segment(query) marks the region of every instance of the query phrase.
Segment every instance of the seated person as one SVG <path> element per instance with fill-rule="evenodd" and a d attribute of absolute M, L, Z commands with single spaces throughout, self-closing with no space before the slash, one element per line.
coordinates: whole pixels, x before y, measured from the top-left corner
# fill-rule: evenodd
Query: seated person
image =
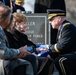
<path fill-rule="evenodd" d="M 26 46 L 25 49 L 26 50 L 27 46 L 32 46 L 32 47 L 36 45 L 30 41 L 28 40 L 27 35 L 23 34 L 22 32 L 20 32 L 20 30 L 23 31 L 22 29 L 20 29 L 21 26 L 24 25 L 24 29 L 26 26 L 25 26 L 26 25 L 26 16 L 23 14 L 22 13 L 13 13 L 13 23 L 9 25 L 8 27 L 4 29 L 4 31 L 7 37 L 8 43 L 10 48 L 16 48 L 16 49 L 26 45 L 28 45 Z M 28 55 L 24 57 L 23 59 L 30 61 L 30 63 L 32 64 L 34 71 L 34 75 L 36 75 L 37 68 L 35 63 L 36 63 L 36 60 L 35 59 L 36 59 L 35 56 L 31 54 Z M 20 30 L 18 30 L 18 27 L 19 27 Z M 18 18 L 18 17 L 20 17 Z M 17 26 L 18 25 L 18 26 Z M 20 26 L 20 27 L 19 26 Z"/>
<path fill-rule="evenodd" d="M 12 12 L 10 8 L 2 3 L 1 1 L 0 4 L 0 75 L 4 75 L 4 72 L 10 74 L 9 75 L 13 75 L 9 73 L 11 73 L 13 70 L 14 69 L 17 67 L 16 71 L 17 70 L 18 71 L 17 74 L 13 74 L 16 75 L 25 75 L 25 73 L 28 75 L 33 75 L 33 70 L 31 64 L 31 63 L 26 60 L 22 59 L 24 57 L 26 57 L 24 56 L 31 54 L 29 52 L 25 50 L 25 47 L 22 47 L 17 49 L 13 48 L 9 48 L 9 47 L 8 43 L 7 38 L 3 30 L 4 29 L 2 28 L 7 29 L 12 22 L 12 17 L 11 13 L 12 15 L 11 11 Z M 8 63 L 6 62 L 4 61 L 8 61 Z M 8 67 L 8 68 L 5 67 L 9 66 Z M 28 67 L 25 67 L 26 66 Z"/>
<path fill-rule="evenodd" d="M 28 39 L 27 35 L 23 33 L 25 31 L 26 27 L 26 16 L 24 14 L 20 13 L 13 13 L 13 18 L 14 20 L 13 25 L 14 25 L 12 29 L 13 30 L 5 30 L 4 28 L 5 34 L 9 37 L 7 37 L 9 40 L 8 39 L 9 45 L 12 49 L 13 47 L 18 48 L 22 46 L 28 45 L 26 46 L 32 46 L 36 47 L 36 45 L 32 42 L 29 40 Z M 9 32 L 10 34 L 10 35 L 14 36 L 13 37 L 9 36 Z M 14 43 L 13 45 L 11 44 Z M 11 37 L 11 39 L 9 38 Z M 14 39 L 13 40 L 13 38 L 14 38 Z"/>
<path fill-rule="evenodd" d="M 26 16 L 23 14 L 22 13 L 18 13 L 18 12 L 13 13 L 13 19 L 14 19 L 13 25 L 10 26 L 10 28 L 12 28 L 12 30 L 11 31 L 8 29 L 8 30 L 4 29 L 5 33 L 7 35 L 7 37 L 9 39 L 8 42 L 9 42 L 9 47 L 11 47 L 11 48 L 18 48 L 18 47 L 25 46 L 26 45 L 26 50 L 28 46 L 32 46 L 32 47 L 36 48 L 36 45 L 32 42 L 30 40 L 29 41 L 27 35 L 21 32 L 24 32 L 26 28 Z M 41 64 L 41 62 L 43 63 L 45 59 L 46 60 L 45 62 L 47 61 L 48 58 L 44 58 L 44 59 L 43 58 L 39 60 L 39 58 L 37 58 L 40 63 L 37 64 Z M 34 70 L 38 69 L 36 67 L 35 64 L 33 65 Z M 49 61 L 51 62 L 50 58 Z M 51 63 L 48 65 L 49 66 Z M 12 28 L 12 26 L 14 27 Z M 33 61 L 34 59 L 32 60 Z M 45 74 L 42 74 L 45 75 Z M 40 61 L 42 61 L 40 62 Z M 49 70 L 47 69 L 49 71 Z M 35 74 L 36 75 L 36 73 Z M 10 39 L 11 38 L 11 39 Z M 13 45 L 12 45 L 13 44 Z M 26 59 L 26 58 L 25 59 Z M 28 59 L 27 59 L 28 60 Z M 35 61 L 34 62 L 35 62 Z M 45 63 L 44 63 L 45 64 Z M 38 66 L 39 67 L 39 66 Z M 48 67 L 49 68 L 49 67 Z M 36 71 L 35 71 L 36 72 Z"/>

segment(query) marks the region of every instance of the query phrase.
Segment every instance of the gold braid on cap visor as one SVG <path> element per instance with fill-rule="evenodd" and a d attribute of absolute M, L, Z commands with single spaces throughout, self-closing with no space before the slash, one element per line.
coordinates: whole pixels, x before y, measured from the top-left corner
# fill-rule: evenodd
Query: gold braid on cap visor
<path fill-rule="evenodd" d="M 65 16 L 65 13 L 53 13 L 48 15 L 48 19 L 50 19 L 55 16 Z"/>

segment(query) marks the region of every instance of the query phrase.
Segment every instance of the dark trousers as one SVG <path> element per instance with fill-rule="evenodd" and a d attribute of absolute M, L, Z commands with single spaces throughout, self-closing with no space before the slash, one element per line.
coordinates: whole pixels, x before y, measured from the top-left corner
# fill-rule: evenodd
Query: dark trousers
<path fill-rule="evenodd" d="M 56 58 L 55 61 L 55 65 L 57 69 L 58 70 L 60 75 L 76 75 L 76 54 L 64 54 L 66 55 L 62 55 Z"/>
<path fill-rule="evenodd" d="M 26 65 L 21 65 L 17 67 L 13 70 L 13 75 L 26 75 L 25 71 L 26 69 Z"/>
<path fill-rule="evenodd" d="M 37 75 L 37 60 L 35 56 L 31 54 L 27 55 L 22 59 L 24 59 L 30 62 L 32 65 L 34 73 L 34 75 Z"/>
<path fill-rule="evenodd" d="M 6 73 L 6 75 L 8 75 L 9 74 L 10 75 L 11 74 L 11 75 L 26 75 L 25 70 L 26 70 L 26 65 L 21 65 L 17 67 L 13 70 L 13 72 L 10 72 L 11 70 L 9 70 L 9 68 L 7 67 L 8 66 L 6 62 L 4 64 L 5 65 L 5 73 Z M 29 61 L 32 64 L 33 70 L 34 71 L 34 75 L 37 75 L 37 60 L 36 60 L 36 57 L 34 55 L 30 54 L 25 56 L 24 58 L 21 59 L 23 59 Z M 7 65 L 7 66 L 6 65 Z M 9 65 L 10 66 L 10 65 Z"/>
<path fill-rule="evenodd" d="M 47 57 L 37 57 L 38 61 L 38 68 L 37 75 L 51 75 L 53 71 L 53 63 L 52 59 L 51 59 Z"/>
<path fill-rule="evenodd" d="M 26 65 L 20 65 L 14 69 L 12 71 L 10 67 L 11 67 L 9 63 L 11 62 L 9 61 L 5 61 L 3 62 L 4 66 L 3 64 L 4 68 L 5 75 L 26 75 L 25 71 L 26 69 Z"/>

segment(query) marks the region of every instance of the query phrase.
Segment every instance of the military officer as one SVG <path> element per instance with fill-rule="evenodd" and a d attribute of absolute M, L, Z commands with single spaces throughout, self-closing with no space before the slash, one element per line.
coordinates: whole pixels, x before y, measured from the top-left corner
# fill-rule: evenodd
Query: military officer
<path fill-rule="evenodd" d="M 68 21 L 66 19 L 66 11 L 58 9 L 50 9 L 52 10 L 48 10 L 48 16 L 49 22 L 52 26 L 53 29 L 58 29 L 57 38 L 57 43 L 53 44 L 55 45 L 50 46 L 49 50 L 50 50 L 52 57 L 56 58 L 55 59 L 55 65 L 57 69 L 58 70 L 60 75 L 76 75 L 76 71 L 75 73 L 76 67 L 76 52 L 75 54 L 76 50 L 76 29 L 75 25 L 74 25 Z"/>

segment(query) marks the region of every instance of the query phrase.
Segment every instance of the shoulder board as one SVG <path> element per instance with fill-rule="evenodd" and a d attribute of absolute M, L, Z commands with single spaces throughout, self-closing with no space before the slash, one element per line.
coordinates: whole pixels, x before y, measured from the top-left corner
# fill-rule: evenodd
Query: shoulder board
<path fill-rule="evenodd" d="M 62 25 L 64 26 L 63 27 L 69 24 L 71 23 L 66 23 Z"/>

